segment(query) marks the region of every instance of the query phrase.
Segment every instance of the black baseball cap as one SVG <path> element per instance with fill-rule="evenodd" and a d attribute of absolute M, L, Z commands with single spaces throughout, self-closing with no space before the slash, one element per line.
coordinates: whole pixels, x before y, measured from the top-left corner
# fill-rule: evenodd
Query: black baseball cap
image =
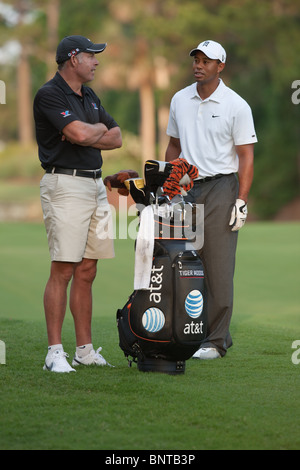
<path fill-rule="evenodd" d="M 71 35 L 73 36 L 68 36 L 63 39 L 59 44 L 57 48 L 56 57 L 56 62 L 59 64 L 69 60 L 71 56 L 75 56 L 81 52 L 89 52 L 98 53 L 103 52 L 107 45 L 107 43 L 95 44 L 89 39 L 83 36 L 77 35 Z"/>

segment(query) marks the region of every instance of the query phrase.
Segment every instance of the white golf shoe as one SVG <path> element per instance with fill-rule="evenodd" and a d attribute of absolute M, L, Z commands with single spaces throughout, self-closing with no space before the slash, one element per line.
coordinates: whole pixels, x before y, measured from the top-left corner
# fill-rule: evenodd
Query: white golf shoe
<path fill-rule="evenodd" d="M 80 365 L 87 365 L 85 366 L 94 365 L 102 366 L 107 365 L 113 367 L 115 367 L 108 363 L 100 353 L 100 351 L 103 349 L 100 347 L 95 351 L 93 348 L 88 355 L 82 357 L 78 356 L 77 352 L 75 352 L 75 355 L 72 362 L 72 367 L 76 367 Z"/>
<path fill-rule="evenodd" d="M 220 358 L 221 356 L 217 350 L 216 348 L 201 348 L 197 351 L 196 351 L 192 357 L 196 359 L 209 360 Z"/>
<path fill-rule="evenodd" d="M 68 363 L 66 358 L 69 357 L 67 353 L 65 353 L 62 349 L 58 349 L 53 351 L 49 351 L 46 357 L 44 367 L 43 365 L 43 370 L 47 370 L 52 372 L 61 373 L 68 373 L 73 371 L 77 372 Z"/>

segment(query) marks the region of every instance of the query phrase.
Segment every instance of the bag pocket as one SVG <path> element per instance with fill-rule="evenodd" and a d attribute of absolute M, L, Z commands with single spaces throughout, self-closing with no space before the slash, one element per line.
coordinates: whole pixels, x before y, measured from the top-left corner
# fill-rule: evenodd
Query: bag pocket
<path fill-rule="evenodd" d="M 175 259 L 173 264 L 174 272 L 174 303 L 173 332 L 175 341 L 184 345 L 196 345 L 205 339 L 207 326 L 206 315 L 206 302 L 205 287 L 204 270 L 202 262 L 198 254 L 194 251 L 188 251 L 179 254 Z"/>

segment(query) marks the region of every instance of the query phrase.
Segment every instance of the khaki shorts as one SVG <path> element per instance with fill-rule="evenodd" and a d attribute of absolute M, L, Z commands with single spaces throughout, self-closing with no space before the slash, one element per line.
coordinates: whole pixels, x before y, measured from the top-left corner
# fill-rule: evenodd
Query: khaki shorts
<path fill-rule="evenodd" d="M 47 235 L 51 261 L 79 262 L 84 258 L 95 259 L 114 258 L 113 226 L 112 213 L 107 200 L 106 189 L 101 178 L 97 179 L 59 174 L 46 173 L 40 183 L 41 202 Z"/>

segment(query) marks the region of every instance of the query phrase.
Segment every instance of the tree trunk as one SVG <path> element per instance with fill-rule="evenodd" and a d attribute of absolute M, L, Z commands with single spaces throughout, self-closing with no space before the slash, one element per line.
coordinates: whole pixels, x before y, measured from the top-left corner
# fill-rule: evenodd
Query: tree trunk
<path fill-rule="evenodd" d="M 58 31 L 60 11 L 60 0 L 52 0 L 48 2 L 47 11 L 47 31 L 48 37 L 47 60 L 47 79 L 50 80 L 54 75 L 56 71 L 57 65 L 56 67 L 55 57 L 56 49 L 59 41 L 58 36 Z"/>
<path fill-rule="evenodd" d="M 31 90 L 31 73 L 26 48 L 23 47 L 19 60 L 17 72 L 18 80 L 18 119 L 19 137 L 20 143 L 26 145 L 32 143 L 33 139 L 33 122 L 32 113 Z"/>
<path fill-rule="evenodd" d="M 153 86 L 149 82 L 141 83 L 140 90 L 141 122 L 141 135 L 142 157 L 142 163 L 143 167 L 146 160 L 151 159 L 155 159 L 156 157 L 155 147 L 156 143 L 155 120 L 155 107 Z"/>
<path fill-rule="evenodd" d="M 159 146 L 159 160 L 165 161 L 165 155 L 167 147 L 169 140 L 169 138 L 166 133 L 169 117 L 169 108 L 165 106 L 161 106 L 158 110 L 158 124 L 159 132 L 158 130 Z"/>

